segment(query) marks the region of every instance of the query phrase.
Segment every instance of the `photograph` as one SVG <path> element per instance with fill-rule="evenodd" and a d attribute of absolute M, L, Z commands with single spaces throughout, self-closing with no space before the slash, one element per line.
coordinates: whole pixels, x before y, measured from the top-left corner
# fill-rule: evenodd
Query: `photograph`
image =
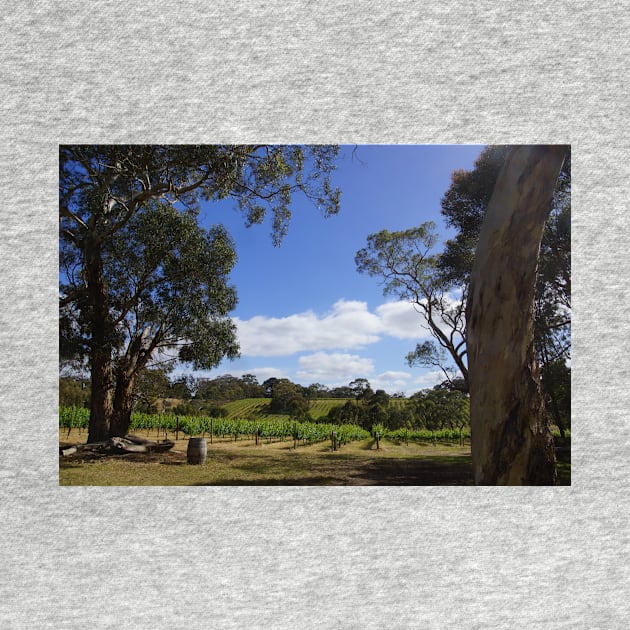
<path fill-rule="evenodd" d="M 571 153 L 569 145 L 366 144 L 318 145 L 98 145 L 59 145 L 59 484 L 97 486 L 227 486 L 231 485 L 314 486 L 571 485 Z"/>

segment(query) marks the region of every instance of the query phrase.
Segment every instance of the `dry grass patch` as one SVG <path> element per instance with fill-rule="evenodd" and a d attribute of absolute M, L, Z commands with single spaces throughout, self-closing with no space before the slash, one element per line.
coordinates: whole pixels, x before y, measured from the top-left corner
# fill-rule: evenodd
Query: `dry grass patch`
<path fill-rule="evenodd" d="M 381 440 L 379 451 L 373 439 L 353 442 L 332 453 L 330 441 L 294 449 L 292 440 L 270 442 L 262 439 L 257 446 L 251 439 L 214 438 L 211 445 L 208 437 L 208 460 L 202 465 L 187 465 L 186 458 L 188 439 L 181 435 L 170 452 L 151 454 L 104 455 L 83 453 L 59 459 L 61 485 L 148 485 L 157 486 L 180 485 L 333 485 L 473 485 L 470 447 L 409 443 Z M 561 485 L 571 485 L 570 452 L 560 452 L 557 457 Z M 61 430 L 59 434 L 60 444 L 85 444 L 87 432 Z M 151 432 L 148 436 L 143 431 L 142 436 L 156 439 L 165 437 Z"/>
<path fill-rule="evenodd" d="M 60 485 L 445 485 L 472 485 L 469 448 L 396 443 L 382 440 L 378 451 L 373 440 L 366 440 L 346 445 L 333 453 L 328 442 L 294 448 L 292 440 L 270 443 L 263 441 L 256 446 L 254 440 L 214 439 L 212 445 L 209 440 L 207 462 L 202 465 L 187 465 L 186 460 L 187 439 L 178 439 L 172 451 L 152 455 L 134 454 L 112 456 L 77 454 L 67 458 L 60 458 Z M 86 434 L 60 431 L 60 444 L 78 444 L 85 442 Z"/>

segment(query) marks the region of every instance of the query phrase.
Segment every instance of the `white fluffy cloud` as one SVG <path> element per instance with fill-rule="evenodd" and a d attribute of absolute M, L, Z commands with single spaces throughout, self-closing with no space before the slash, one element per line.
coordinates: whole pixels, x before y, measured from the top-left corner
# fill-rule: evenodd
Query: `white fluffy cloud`
<path fill-rule="evenodd" d="M 403 339 L 418 339 L 428 334 L 421 326 L 421 317 L 410 304 L 399 302 L 386 303 L 378 307 L 374 313 L 370 312 L 365 302 L 340 300 L 334 304 L 331 311 L 321 316 L 311 311 L 295 314 L 280 318 L 256 316 L 248 320 L 235 319 L 242 355 L 247 356 L 286 356 L 300 352 L 332 350 L 343 350 L 358 349 L 377 342 L 385 335 Z"/>
<path fill-rule="evenodd" d="M 346 385 L 357 378 L 367 378 L 373 390 L 382 389 L 389 393 L 402 392 L 409 395 L 421 389 L 428 388 L 444 380 L 443 374 L 439 371 L 429 373 L 419 378 L 408 372 L 391 370 L 374 375 L 375 365 L 371 359 L 352 354 L 319 352 L 298 358 L 299 369 L 296 373 L 297 380 L 304 383 L 321 382 L 331 387 Z"/>
<path fill-rule="evenodd" d="M 300 357 L 298 361 L 299 369 L 296 374 L 298 378 L 308 382 L 320 382 L 346 384 L 358 377 L 366 377 L 374 371 L 374 365 L 371 359 L 350 354 L 317 352 L 313 354 Z"/>
<path fill-rule="evenodd" d="M 413 383 L 415 388 L 414 391 L 431 388 L 438 384 L 439 384 L 446 380 L 446 376 L 444 374 L 441 370 L 437 370 L 433 371 L 427 372 L 421 376 L 415 379 Z"/>
<path fill-rule="evenodd" d="M 429 335 L 428 331 L 421 326 L 425 323 L 424 317 L 416 310 L 412 304 L 405 302 L 400 301 L 396 302 L 389 302 L 377 307 L 376 312 L 381 324 L 383 333 L 401 339 L 416 339 Z"/>
<path fill-rule="evenodd" d="M 409 387 L 409 381 L 412 377 L 411 373 L 400 371 L 387 371 L 377 375 L 370 380 L 371 385 L 374 390 L 382 389 L 388 392 L 401 391 L 406 391 Z"/>
<path fill-rule="evenodd" d="M 285 378 L 289 377 L 288 371 L 277 368 L 271 367 L 262 367 L 260 368 L 253 368 L 249 370 L 244 371 L 243 373 L 251 373 L 255 375 L 259 383 L 263 384 L 262 383 L 268 379 L 273 377 L 276 378 Z"/>
<path fill-rule="evenodd" d="M 430 337 L 427 321 L 420 309 L 407 302 L 397 301 L 399 302 L 389 302 L 377 307 L 376 312 L 382 324 L 384 333 L 400 339 L 412 339 L 417 340 Z M 454 293 L 443 298 L 449 309 L 454 309 L 461 304 L 461 296 Z M 435 312 L 435 321 L 446 334 L 451 330 L 450 326 L 442 321 Z"/>

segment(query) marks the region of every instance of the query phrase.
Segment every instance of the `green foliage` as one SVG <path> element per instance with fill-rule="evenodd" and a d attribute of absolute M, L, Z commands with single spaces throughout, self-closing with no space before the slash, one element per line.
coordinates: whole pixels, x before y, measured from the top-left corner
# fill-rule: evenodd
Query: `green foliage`
<path fill-rule="evenodd" d="M 276 379 L 271 388 L 271 400 L 269 408 L 272 413 L 284 413 L 288 414 L 293 418 L 305 418 L 308 414 L 310 403 L 304 396 L 301 387 L 293 383 L 287 379 Z"/>
<path fill-rule="evenodd" d="M 350 386 L 342 386 L 331 389 L 328 395 L 331 398 L 341 399 L 345 399 L 354 397 L 355 393 Z"/>
<path fill-rule="evenodd" d="M 401 300 L 412 303 L 422 317 L 420 324 L 429 330 L 434 340 L 417 345 L 415 350 L 407 355 L 407 362 L 411 365 L 422 365 L 437 366 L 450 378 L 454 376 L 455 370 L 448 365 L 448 359 L 453 360 L 460 373 L 467 379 L 467 367 L 465 361 L 465 291 L 453 291 L 453 284 L 447 281 L 439 266 L 440 257 L 432 252 L 438 240 L 434 222 L 427 222 L 416 228 L 394 232 L 386 230 L 368 236 L 367 246 L 356 253 L 355 260 L 358 272 L 382 279 L 385 294 L 395 295 Z"/>
<path fill-rule="evenodd" d="M 363 399 L 348 400 L 331 408 L 327 416 L 328 421 L 332 423 L 353 423 L 371 431 L 374 425 L 381 425 L 389 430 L 423 428 L 432 431 L 445 428 L 460 429 L 469 425 L 469 400 L 467 394 L 457 389 L 437 388 L 433 390 L 426 390 L 416 393 L 409 399 L 390 398 L 382 389 Z"/>
<path fill-rule="evenodd" d="M 59 379 L 59 402 L 60 406 L 69 407 L 85 407 L 89 404 L 90 392 L 89 382 L 68 377 Z"/>
<path fill-rule="evenodd" d="M 209 405 L 197 400 L 189 401 L 167 413 L 159 414 L 136 412 L 132 413 L 130 430 L 160 430 L 175 431 L 178 416 L 180 430 L 189 435 L 209 433 L 212 421 L 214 435 L 225 437 L 256 436 L 277 439 L 289 439 L 297 426 L 299 440 L 308 442 L 329 439 L 332 429 L 338 432 L 338 440 L 342 443 L 345 435 L 366 436 L 373 432 L 375 424 L 383 428 L 378 430 L 384 437 L 391 436 L 399 440 L 397 431 L 405 432 L 409 440 L 428 440 L 427 436 L 437 435 L 439 440 L 446 439 L 444 431 L 455 431 L 458 436 L 465 435 L 469 424 L 469 403 L 467 395 L 461 391 L 438 388 L 415 393 L 410 399 L 392 398 L 382 390 L 378 390 L 366 399 L 316 399 L 310 402 L 309 416 L 316 419 L 308 421 L 304 415 L 299 422 L 287 412 L 280 414 L 272 413 L 269 398 L 252 398 L 229 402 L 223 406 Z M 60 427 L 87 427 L 89 413 L 88 409 L 60 407 Z M 341 434 L 340 427 L 345 427 Z M 348 427 L 353 427 L 353 434 Z"/>
<path fill-rule="evenodd" d="M 198 383 L 196 397 L 198 399 L 218 401 L 230 401 L 262 395 L 262 388 L 258 386 L 254 376 L 249 382 L 230 375 L 224 375 L 213 379 L 201 379 Z"/>
<path fill-rule="evenodd" d="M 180 212 L 170 205 L 152 202 L 130 218 L 128 222 L 112 236 L 106 247 L 105 272 L 108 278 L 110 308 L 118 314 L 120 330 L 132 331 L 125 348 L 131 349 L 144 333 L 142 348 L 155 352 L 162 348 L 179 347 L 179 359 L 197 369 L 214 367 L 224 357 L 238 357 L 234 325 L 226 315 L 236 306 L 236 292 L 227 282 L 236 259 L 233 243 L 225 230 L 216 226 L 208 230 L 199 227 L 193 215 Z"/>
<path fill-rule="evenodd" d="M 298 422 L 287 419 L 263 419 L 217 418 L 206 416 L 178 416 L 174 414 L 155 414 L 133 413 L 130 427 L 131 431 L 144 430 L 158 430 L 174 433 L 177 427 L 185 434 L 190 436 L 210 434 L 224 438 L 230 437 L 234 439 L 259 437 L 265 439 L 285 439 L 293 438 L 302 444 L 309 444 L 329 440 L 333 430 L 337 432 L 338 442 L 342 444 L 369 437 L 369 433 L 357 426 L 348 424 L 338 425 L 310 422 Z M 60 408 L 59 413 L 59 428 L 88 428 L 89 410 L 82 408 Z"/>
<path fill-rule="evenodd" d="M 438 261 L 439 268 L 447 282 L 455 285 L 468 284 L 474 258 L 474 254 L 484 215 L 493 192 L 497 177 L 509 150 L 509 146 L 492 146 L 484 149 L 475 162 L 475 168 L 471 170 L 458 170 L 453 173 L 451 184 L 441 201 L 441 212 L 448 226 L 455 229 L 457 233 L 453 239 L 448 241 Z"/>
<path fill-rule="evenodd" d="M 447 428 L 454 429 L 461 429 L 470 424 L 470 403 L 467 394 L 455 389 L 451 390 L 442 388 L 437 388 L 430 390 L 425 390 L 413 395 L 411 401 L 416 419 L 425 429 L 433 432 Z"/>
<path fill-rule="evenodd" d="M 364 378 L 358 378 L 349 383 L 349 388 L 353 391 L 354 395 L 357 400 L 367 399 L 373 395 L 373 391 L 368 380 Z"/>
<path fill-rule="evenodd" d="M 343 405 L 339 404 L 335 405 L 327 414 L 327 419 L 331 422 L 336 424 L 351 423 L 357 424 L 365 420 L 364 413 L 364 406 L 359 404 L 354 400 L 348 400 Z"/>
<path fill-rule="evenodd" d="M 59 427 L 69 429 L 87 429 L 89 420 L 89 408 L 73 406 L 69 407 L 64 406 L 60 406 L 59 411 Z"/>
<path fill-rule="evenodd" d="M 419 392 L 409 399 L 391 398 L 381 390 L 377 390 L 371 400 L 316 399 L 310 402 L 309 414 L 313 423 L 333 426 L 352 425 L 370 431 L 373 425 L 380 423 L 389 431 L 426 428 L 433 425 L 430 417 L 428 424 L 425 418 L 427 405 L 423 407 L 418 401 L 433 400 L 433 409 L 440 407 L 434 414 L 436 428 L 462 428 L 468 426 L 468 397 L 461 392 L 427 390 Z M 273 413 L 270 408 L 270 401 L 266 398 L 253 398 L 230 402 L 220 406 L 197 400 L 189 401 L 162 414 L 149 413 L 139 410 L 133 413 L 131 428 L 147 429 L 158 428 L 174 431 L 176 416 L 211 418 L 232 422 L 246 420 L 254 426 L 265 426 L 268 422 L 275 426 L 285 423 L 287 427 L 294 426 L 290 413 Z M 60 406 L 60 426 L 71 427 L 87 426 L 89 410 Z M 217 424 L 216 434 L 221 434 L 223 424 Z M 249 433 L 243 429 L 238 434 Z M 231 429 L 224 434 L 231 434 Z"/>
<path fill-rule="evenodd" d="M 59 215 L 60 221 L 60 343 L 62 360 L 89 361 L 92 371 L 94 432 L 100 436 L 125 429 L 133 403 L 130 393 L 138 375 L 161 351 L 177 349 L 179 360 L 198 369 L 215 367 L 224 358 L 234 358 L 239 354 L 234 325 L 228 316 L 236 304 L 236 294 L 227 279 L 235 261 L 234 245 L 224 228 L 216 226 L 204 231 L 196 222 L 201 200 L 235 199 L 249 225 L 262 222 L 268 210 L 272 213 L 273 243 L 278 245 L 287 231 L 291 215 L 290 207 L 295 193 L 306 196 L 327 216 L 339 211 L 340 191 L 333 189 L 330 182 L 337 146 L 233 146 L 82 145 L 60 147 Z"/>
<path fill-rule="evenodd" d="M 448 444 L 457 442 L 461 443 L 466 440 L 470 440 L 470 429 L 444 429 L 431 431 L 427 429 L 421 429 L 411 430 L 406 428 L 393 430 L 384 428 L 381 436 L 397 442 L 403 442 L 408 441 L 424 443 L 434 443 L 438 442 Z"/>
<path fill-rule="evenodd" d="M 172 413 L 179 415 L 197 416 L 202 414 L 201 408 L 192 401 L 186 401 L 179 404 L 172 408 Z"/>
<path fill-rule="evenodd" d="M 536 288 L 535 311 L 535 332 L 536 348 L 539 359 L 543 365 L 550 364 L 570 358 L 571 338 L 571 233 L 570 210 L 570 181 L 567 190 L 560 189 L 556 191 L 554 206 L 547 222 L 541 245 Z"/>
<path fill-rule="evenodd" d="M 271 440 L 286 440 L 294 437 L 300 444 L 310 444 L 329 440 L 332 432 L 336 431 L 339 444 L 345 444 L 357 440 L 366 439 L 378 431 L 381 437 L 401 442 L 407 441 L 422 442 L 438 442 L 451 443 L 471 438 L 469 429 L 464 425 L 431 430 L 426 428 L 394 427 L 378 424 L 370 426 L 371 432 L 351 422 L 339 424 L 316 422 L 298 422 L 288 419 L 265 417 L 251 419 L 235 418 L 220 418 L 202 415 L 198 416 L 178 416 L 174 413 L 158 414 L 133 413 L 130 430 L 135 431 L 167 431 L 173 435 L 179 422 L 179 430 L 190 436 L 210 434 L 211 428 L 214 436 L 236 439 L 245 438 L 253 439 L 256 434 L 261 438 Z M 59 407 L 59 428 L 74 428 L 87 429 L 90 410 L 74 407 Z"/>
<path fill-rule="evenodd" d="M 134 388 L 134 394 L 136 398 L 136 410 L 146 412 L 155 412 L 158 399 L 171 397 L 171 384 L 168 378 L 166 369 L 146 369 L 141 373 L 136 381 Z"/>
<path fill-rule="evenodd" d="M 225 407 L 216 405 L 211 405 L 202 409 L 205 414 L 215 418 L 227 418 L 229 414 L 228 410 Z"/>
<path fill-rule="evenodd" d="M 405 401 L 405 404 L 401 405 L 390 405 L 388 412 L 388 417 L 386 423 L 387 427 L 392 430 L 396 429 L 409 428 L 413 427 L 415 420 L 412 406 Z"/>
<path fill-rule="evenodd" d="M 451 380 L 455 379 L 453 368 L 448 365 L 448 358 L 447 353 L 443 347 L 433 341 L 428 340 L 421 343 L 416 344 L 416 348 L 411 352 L 406 355 L 406 362 L 411 367 L 419 366 L 428 367 L 440 367 Z"/>
<path fill-rule="evenodd" d="M 267 398 L 251 398 L 228 402 L 224 406 L 228 413 L 229 418 L 271 419 L 286 418 L 286 413 L 278 414 L 272 413 L 270 407 L 270 400 Z M 315 399 L 310 402 L 308 411 L 309 415 L 316 421 L 326 418 L 331 409 L 340 404 L 340 399 Z"/>
<path fill-rule="evenodd" d="M 200 200 L 235 199 L 248 224 L 261 223 L 269 210 L 272 216 L 274 242 L 278 244 L 286 233 L 291 214 L 290 208 L 293 197 L 300 193 L 329 216 L 338 213 L 341 192 L 330 185 L 339 147 L 332 145 L 298 146 L 244 145 L 84 145 L 80 146 L 61 146 L 60 151 L 60 194 L 61 216 L 71 219 L 74 227 L 88 226 L 110 236 L 128 219 L 129 213 L 148 199 L 162 199 L 171 204 L 177 203 L 192 212 L 198 212 Z M 107 208 L 108 216 L 97 217 L 92 224 L 90 214 L 98 211 L 104 193 L 119 201 Z M 71 227 L 65 221 L 62 228 Z"/>
<path fill-rule="evenodd" d="M 437 243 L 437 236 L 434 222 L 426 222 L 419 227 L 397 232 L 382 231 L 368 236 L 367 247 L 358 251 L 355 260 L 358 272 L 383 279 L 384 295 L 392 294 L 403 300 L 416 303 L 426 298 L 426 293 L 433 293 L 436 283 L 441 282 L 436 276 L 436 259 L 430 253 Z"/>
<path fill-rule="evenodd" d="M 546 407 L 552 423 L 559 427 L 561 433 L 571 428 L 571 369 L 562 359 L 545 364 L 541 371 L 542 388 L 545 397 Z"/>

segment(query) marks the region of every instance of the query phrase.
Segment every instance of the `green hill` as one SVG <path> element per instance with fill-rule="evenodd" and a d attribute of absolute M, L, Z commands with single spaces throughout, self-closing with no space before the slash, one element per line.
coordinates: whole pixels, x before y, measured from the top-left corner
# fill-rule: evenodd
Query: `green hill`
<path fill-rule="evenodd" d="M 228 418 L 260 418 L 287 417 L 282 415 L 269 413 L 268 409 L 270 401 L 268 398 L 250 398 L 230 402 L 223 405 L 228 411 Z M 318 419 L 327 415 L 332 407 L 342 405 L 349 399 L 336 399 L 316 399 L 312 401 L 309 412 L 314 419 Z"/>
<path fill-rule="evenodd" d="M 249 398 L 230 402 L 224 404 L 223 407 L 228 410 L 228 418 L 239 419 L 286 418 L 286 415 L 276 414 L 272 414 L 268 411 L 270 399 L 266 398 Z M 344 405 L 347 401 L 353 399 L 343 398 L 321 398 L 312 400 L 309 410 L 310 415 L 316 420 L 325 417 L 333 407 Z M 398 406 L 404 404 L 408 401 L 400 399 L 392 399 L 389 404 Z"/>

